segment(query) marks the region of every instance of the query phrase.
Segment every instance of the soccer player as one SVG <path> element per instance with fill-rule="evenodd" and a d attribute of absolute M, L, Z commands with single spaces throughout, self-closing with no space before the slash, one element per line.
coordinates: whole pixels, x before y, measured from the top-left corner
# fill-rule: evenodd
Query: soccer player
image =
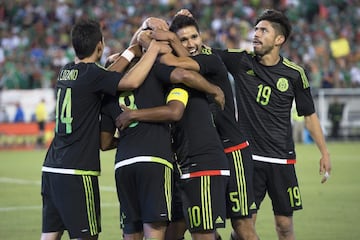
<path fill-rule="evenodd" d="M 227 215 L 231 220 L 234 232 L 232 237 L 242 239 L 258 239 L 252 220 L 252 215 L 256 210 L 253 188 L 253 164 L 250 147 L 248 142 L 244 136 L 237 121 L 237 113 L 231 86 L 225 67 L 219 58 L 213 54 L 211 49 L 203 45 L 198 26 L 196 20 L 182 9 L 173 19 L 170 28 L 171 31 L 175 33 L 183 45 L 193 57 L 194 60 L 192 64 L 189 58 L 172 59 L 171 65 L 182 67 L 190 67 L 195 70 L 199 71 L 210 81 L 220 86 L 225 95 L 225 105 L 224 112 L 218 109 L 214 114 L 216 127 L 222 141 L 225 153 L 227 154 L 230 168 L 230 178 L 226 193 L 227 201 Z M 152 36 L 162 39 L 166 33 L 157 32 Z"/>
<path fill-rule="evenodd" d="M 104 41 L 99 22 L 92 20 L 83 20 L 76 23 L 71 32 L 72 43 L 76 56 L 76 60 L 64 66 L 58 75 L 56 90 L 57 95 L 56 104 L 56 118 L 55 135 L 46 155 L 42 169 L 42 182 L 41 191 L 43 204 L 42 215 L 42 240 L 57 240 L 61 238 L 63 231 L 67 230 L 71 239 L 97 239 L 101 231 L 100 216 L 100 201 L 98 179 L 100 172 L 99 149 L 100 142 L 99 119 L 101 100 L 104 93 L 115 95 L 117 90 L 129 90 L 138 87 L 144 80 L 158 54 L 169 52 L 169 47 L 155 41 L 151 42 L 150 46 L 137 65 L 125 75 L 113 71 L 109 71 L 97 64 L 103 54 L 104 46 Z M 128 53 L 127 57 L 121 56 L 109 69 L 118 69 L 129 56 L 135 53 Z M 127 51 L 135 51 L 132 46 Z"/>
<path fill-rule="evenodd" d="M 226 211 L 225 206 L 225 190 L 229 173 L 227 160 L 223 150 L 221 142 L 214 125 L 207 97 L 203 92 L 183 86 L 189 94 L 188 102 L 183 117 L 178 121 L 173 123 L 173 140 L 175 148 L 177 160 L 180 166 L 181 174 L 179 182 L 183 201 L 183 212 L 186 212 L 187 224 L 193 239 L 214 239 L 215 235 L 214 233 L 216 228 L 225 226 Z M 143 109 L 132 110 L 137 116 L 140 112 L 144 113 Z M 146 109 L 148 113 L 152 113 L 153 109 Z M 223 68 L 225 78 L 227 75 L 225 68 Z"/>
<path fill-rule="evenodd" d="M 295 169 L 296 157 L 292 135 L 291 122 L 291 109 L 294 98 L 299 116 L 304 116 L 305 124 L 321 153 L 319 173 L 323 174 L 321 184 L 327 180 L 331 171 L 331 161 L 324 137 L 314 106 L 307 72 L 299 65 L 280 55 L 280 49 L 289 37 L 291 32 L 291 26 L 287 17 L 281 12 L 271 9 L 267 9 L 257 18 L 254 29 L 253 44 L 253 52 L 230 49 L 218 52 L 227 68 L 234 78 L 236 87 L 239 92 L 239 124 L 245 131 L 252 147 L 254 163 L 254 184 L 256 204 L 258 209 L 267 192 L 271 199 L 275 218 L 276 231 L 279 239 L 295 239 L 293 220 L 293 212 L 302 208 L 302 201 Z M 252 216 L 255 223 L 256 214 Z"/>
<path fill-rule="evenodd" d="M 165 94 L 172 83 L 183 83 L 202 89 L 206 89 L 208 93 L 223 95 L 222 91 L 216 86 L 209 83 L 196 72 L 191 72 L 161 64 L 155 64 L 143 85 L 134 91 L 127 91 L 119 92 L 117 96 L 105 96 L 103 101 L 101 127 L 101 147 L 104 151 L 117 145 L 117 151 L 115 163 L 115 174 L 118 197 L 120 203 L 121 221 L 125 239 L 142 239 L 142 235 L 147 239 L 164 239 L 166 227 L 171 218 L 172 172 L 174 159 L 172 149 L 169 122 L 178 121 L 182 116 L 188 100 L 188 92 L 183 88 L 176 86 L 171 90 L 165 103 Z M 113 137 L 117 126 L 119 130 L 119 139 L 114 141 Z M 198 82 L 202 86 L 195 86 Z M 117 121 L 118 115 L 120 120 Z"/>

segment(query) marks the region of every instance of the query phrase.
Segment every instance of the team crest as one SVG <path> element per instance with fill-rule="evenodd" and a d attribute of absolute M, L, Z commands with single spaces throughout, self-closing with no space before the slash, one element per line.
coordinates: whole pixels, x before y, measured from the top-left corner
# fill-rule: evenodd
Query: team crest
<path fill-rule="evenodd" d="M 278 90 L 282 92 L 284 92 L 288 90 L 289 86 L 288 80 L 285 78 L 279 78 L 276 85 Z"/>

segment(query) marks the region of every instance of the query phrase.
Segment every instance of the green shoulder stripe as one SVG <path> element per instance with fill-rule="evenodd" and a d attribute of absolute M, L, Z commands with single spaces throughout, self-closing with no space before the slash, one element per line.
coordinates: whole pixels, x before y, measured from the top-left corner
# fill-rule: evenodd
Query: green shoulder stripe
<path fill-rule="evenodd" d="M 299 72 L 302 80 L 304 90 L 310 86 L 309 83 L 308 79 L 303 68 L 296 64 L 297 63 L 292 62 L 286 58 L 283 58 L 283 64 Z"/>
<path fill-rule="evenodd" d="M 237 49 L 233 48 L 231 48 L 227 49 L 228 52 L 239 53 L 245 52 L 250 55 L 253 56 L 255 56 L 255 53 L 252 51 L 247 50 L 242 48 Z"/>
<path fill-rule="evenodd" d="M 230 48 L 229 47 L 228 52 L 243 52 L 246 50 L 244 49 L 238 49 Z"/>
<path fill-rule="evenodd" d="M 95 63 L 96 65 L 101 68 L 105 70 L 107 70 L 105 67 L 96 62 Z"/>

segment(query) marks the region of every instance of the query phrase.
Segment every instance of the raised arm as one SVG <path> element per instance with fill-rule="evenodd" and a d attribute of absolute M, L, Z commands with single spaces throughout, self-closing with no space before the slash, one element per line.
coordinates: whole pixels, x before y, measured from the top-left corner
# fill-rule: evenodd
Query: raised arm
<path fill-rule="evenodd" d="M 156 30 L 152 30 L 150 33 L 150 37 L 159 41 L 168 41 L 173 49 L 176 53 L 177 56 L 189 56 L 189 52 L 188 51 L 182 44 L 180 40 L 177 35 L 173 32 L 166 30 L 158 29 Z"/>
<path fill-rule="evenodd" d="M 148 17 L 137 30 L 133 36 L 130 42 L 130 46 L 131 44 L 135 44 L 137 42 L 138 36 L 141 32 L 141 31 L 151 29 L 149 30 L 154 30 L 158 29 L 167 30 L 169 29 L 169 27 L 165 20 L 158 18 L 152 17 Z"/>
<path fill-rule="evenodd" d="M 143 55 L 139 61 L 125 74 L 119 82 L 118 90 L 131 90 L 137 88 L 142 84 L 153 65 L 159 53 L 162 54 L 171 52 L 171 48 L 166 44 L 152 40 L 147 51 Z"/>
<path fill-rule="evenodd" d="M 121 53 L 116 53 L 109 56 L 106 61 L 105 66 L 107 69 L 111 71 L 124 72 L 127 67 L 131 61 L 134 57 L 141 57 L 142 53 L 141 48 L 139 44 L 134 44 L 130 46 L 123 52 Z"/>
<path fill-rule="evenodd" d="M 225 97 L 223 92 L 220 87 L 207 81 L 202 75 L 197 72 L 183 69 L 181 68 L 175 68 L 173 72 L 171 73 L 171 77 L 170 79 L 172 83 L 182 83 L 191 88 L 193 88 L 199 91 L 204 92 L 214 97 L 215 102 L 222 108 L 220 109 L 224 109 L 225 103 Z"/>

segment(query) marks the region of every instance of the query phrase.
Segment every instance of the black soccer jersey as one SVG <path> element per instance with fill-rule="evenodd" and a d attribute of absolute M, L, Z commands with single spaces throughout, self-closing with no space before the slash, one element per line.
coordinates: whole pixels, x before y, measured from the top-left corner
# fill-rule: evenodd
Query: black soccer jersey
<path fill-rule="evenodd" d="M 265 66 L 259 63 L 254 54 L 239 50 L 216 51 L 225 64 L 228 70 L 233 76 L 236 83 L 238 93 L 239 119 L 239 124 L 244 130 L 253 148 L 254 160 L 273 162 L 276 163 L 294 163 L 296 158 L 293 139 L 292 137 L 290 111 L 294 98 L 299 115 L 309 115 L 315 112 L 314 105 L 310 90 L 307 74 L 303 68 L 285 58 L 281 57 L 279 63 L 273 66 Z"/>
<path fill-rule="evenodd" d="M 187 106 L 181 120 L 174 124 L 173 131 L 174 144 L 182 173 L 182 177 L 187 176 L 192 177 L 191 173 L 199 172 L 199 174 L 209 175 L 211 170 L 228 170 L 228 165 L 226 156 L 212 116 L 208 100 L 205 93 L 189 88 L 189 98 Z M 227 173 L 219 172 L 218 173 L 212 172 L 215 175 L 227 175 Z M 199 61 L 201 61 L 201 57 L 193 57 Z"/>
<path fill-rule="evenodd" d="M 171 141 L 169 124 L 162 122 L 157 123 L 143 122 L 134 122 L 127 128 L 120 132 L 120 137 L 116 155 L 116 163 L 118 167 L 124 164 L 131 164 L 139 161 L 154 161 L 161 162 L 163 158 L 171 163 L 173 160 L 173 154 L 171 148 Z M 102 107 L 102 111 L 101 131 L 113 132 L 115 128 L 115 119 L 122 111 L 119 105 L 121 103 L 132 109 L 141 109 L 155 107 L 165 105 L 165 95 L 170 85 L 170 75 L 174 67 L 156 63 L 143 83 L 139 88 L 132 91 L 120 92 L 116 97 L 110 96 L 105 96 Z M 140 156 L 150 158 L 136 158 Z"/>
<path fill-rule="evenodd" d="M 225 106 L 223 111 L 218 106 L 214 114 L 215 122 L 218 132 L 223 144 L 224 148 L 228 148 L 237 145 L 246 141 L 244 135 L 241 131 L 240 126 L 237 122 L 237 116 L 231 84 L 228 78 L 228 74 L 225 66 L 219 57 L 213 54 L 211 49 L 204 48 L 202 54 L 193 57 L 195 61 L 197 61 L 200 66 L 200 73 L 208 80 L 213 83 L 217 85 L 223 90 L 225 97 Z"/>
<path fill-rule="evenodd" d="M 99 153 L 100 139 L 99 128 L 100 130 L 99 118 L 101 99 L 104 93 L 115 95 L 118 83 L 121 78 L 121 73 L 108 71 L 95 63 L 70 63 L 65 66 L 61 70 L 57 80 L 56 92 L 57 96 L 56 101 L 56 115 L 55 136 L 48 150 L 43 167 L 43 171 L 71 174 L 87 174 L 98 175 L 100 171 Z M 95 171 L 93 172 L 86 172 L 84 171 Z"/>

